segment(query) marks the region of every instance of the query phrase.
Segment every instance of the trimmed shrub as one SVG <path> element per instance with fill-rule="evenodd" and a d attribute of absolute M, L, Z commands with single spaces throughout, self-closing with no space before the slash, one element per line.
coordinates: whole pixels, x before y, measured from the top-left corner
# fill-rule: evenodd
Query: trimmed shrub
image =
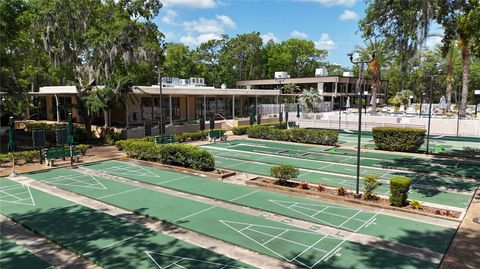
<path fill-rule="evenodd" d="M 30 151 L 25 151 L 13 152 L 13 156 L 15 161 L 15 164 L 24 163 L 32 163 L 40 159 L 40 152 L 37 150 L 32 150 Z M 6 153 L 4 154 L 0 154 L 0 164 L 12 163 L 12 153 Z"/>
<path fill-rule="evenodd" d="M 299 173 L 299 169 L 291 165 L 277 165 L 279 166 L 274 166 L 271 168 L 270 175 L 275 178 L 277 179 L 277 183 L 284 185 L 286 184 L 288 180 L 294 179 L 298 177 Z"/>
<path fill-rule="evenodd" d="M 126 153 L 128 157 L 136 159 L 151 161 L 157 161 L 159 158 L 159 146 L 152 142 L 146 141 L 140 141 L 138 140 L 134 141 L 124 140 L 128 142 L 123 142 L 123 149 Z"/>
<path fill-rule="evenodd" d="M 374 191 L 379 185 L 379 176 L 373 175 L 367 175 L 363 177 L 364 183 L 364 195 L 366 200 L 369 200 L 375 198 Z"/>
<path fill-rule="evenodd" d="M 190 145 L 180 144 L 167 144 L 159 146 L 159 159 L 161 163 L 172 165 L 181 166 L 203 171 L 210 171 L 214 169 L 214 159 L 212 154 L 204 149 L 200 149 Z"/>
<path fill-rule="evenodd" d="M 78 144 L 80 145 L 76 145 L 76 149 L 80 152 L 82 156 L 85 156 L 87 151 L 91 146 L 87 144 Z"/>
<path fill-rule="evenodd" d="M 390 193 L 389 200 L 391 205 L 401 207 L 399 206 L 404 206 L 408 197 L 407 193 L 408 193 L 412 181 L 410 178 L 399 176 L 395 177 L 390 178 Z"/>
<path fill-rule="evenodd" d="M 337 195 L 341 196 L 345 196 L 347 194 L 347 190 L 345 188 L 341 187 L 339 188 L 337 188 Z"/>
<path fill-rule="evenodd" d="M 121 138 L 121 134 L 116 132 L 115 131 L 111 129 L 107 129 L 104 134 L 103 137 L 105 143 L 111 145 L 115 145 L 116 141 L 119 141 Z"/>
<path fill-rule="evenodd" d="M 419 210 L 422 210 L 423 208 L 423 204 L 420 202 L 416 200 L 412 199 L 410 203 L 411 208 Z"/>
<path fill-rule="evenodd" d="M 338 140 L 338 132 L 335 130 L 325 130 L 305 129 L 299 128 L 286 130 L 282 129 L 277 129 L 267 126 L 254 126 L 248 129 L 247 132 L 249 138 L 253 138 L 270 140 L 283 141 L 289 141 L 293 142 L 314 144 L 329 145 L 335 145 Z"/>
<path fill-rule="evenodd" d="M 384 127 L 383 127 L 373 127 L 372 130 L 373 138 L 377 149 L 384 150 L 392 151 L 411 152 L 417 152 L 418 150 L 424 142 L 425 135 L 426 131 L 425 129 L 411 128 Z"/>
<path fill-rule="evenodd" d="M 248 129 L 252 126 L 247 125 L 245 126 L 240 126 L 232 128 L 232 131 L 234 135 L 243 135 L 247 134 Z"/>

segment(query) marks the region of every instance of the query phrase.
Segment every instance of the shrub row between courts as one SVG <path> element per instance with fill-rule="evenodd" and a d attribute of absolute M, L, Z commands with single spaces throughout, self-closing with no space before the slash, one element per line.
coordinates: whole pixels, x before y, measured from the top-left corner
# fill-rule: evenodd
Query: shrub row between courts
<path fill-rule="evenodd" d="M 409 128 L 387 127 L 373 127 L 372 132 L 373 138 L 377 149 L 390 151 L 413 152 L 417 152 L 418 150 L 424 142 L 426 130 L 417 128 Z"/>
<path fill-rule="evenodd" d="M 287 123 L 285 122 L 281 122 L 283 123 L 270 123 L 258 125 L 250 126 L 251 125 L 240 126 L 232 128 L 232 133 L 235 135 L 245 135 L 250 128 L 258 126 L 268 126 L 277 129 L 287 129 Z"/>
<path fill-rule="evenodd" d="M 277 129 L 267 126 L 263 126 L 253 126 L 247 130 L 247 134 L 249 138 L 265 139 L 268 140 L 285 141 L 314 144 L 329 145 L 335 145 L 338 140 L 338 132 L 335 130 L 319 130 L 298 128 L 285 130 L 286 129 Z"/>
<path fill-rule="evenodd" d="M 133 139 L 117 141 L 116 145 L 120 150 L 124 150 L 129 158 L 151 161 L 157 161 L 166 164 L 185 167 L 203 171 L 210 171 L 214 169 L 214 159 L 212 154 L 206 150 L 197 148 L 191 145 L 181 144 L 170 144 L 158 145 L 153 142 L 148 138 L 137 139 Z"/>

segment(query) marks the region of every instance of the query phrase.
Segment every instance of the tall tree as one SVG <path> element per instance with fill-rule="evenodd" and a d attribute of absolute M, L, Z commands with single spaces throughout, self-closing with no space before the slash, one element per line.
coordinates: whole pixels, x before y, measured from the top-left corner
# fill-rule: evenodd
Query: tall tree
<path fill-rule="evenodd" d="M 194 64 L 193 54 L 186 45 L 179 43 L 171 43 L 166 46 L 166 51 L 164 67 L 166 76 L 184 78 L 188 78 L 193 76 Z"/>
<path fill-rule="evenodd" d="M 480 35 L 477 30 L 480 29 L 480 18 L 477 17 L 480 15 L 480 4 L 478 0 L 438 0 L 439 10 L 437 18 L 438 22 L 445 28 L 444 47 L 445 54 L 449 49 L 453 41 L 457 40 L 457 43 L 461 50 L 461 54 L 463 67 L 462 82 L 462 94 L 461 103 L 459 109 L 459 116 L 466 116 L 466 108 L 469 92 L 470 70 L 472 49 L 474 52 L 478 48 L 480 41 Z"/>
<path fill-rule="evenodd" d="M 119 96 L 127 96 L 133 82 L 132 67 L 144 62 L 157 63 L 161 60 L 160 56 L 162 49 L 160 45 L 162 35 L 150 20 L 157 15 L 161 5 L 160 1 L 153 0 L 149 1 L 127 0 L 116 1 L 110 0 L 105 1 L 97 0 L 32 0 L 34 11 L 34 30 L 40 33 L 43 43 L 44 49 L 49 56 L 51 62 L 54 67 L 60 66 L 67 71 L 65 78 L 76 86 L 78 94 L 78 108 L 80 116 L 86 124 L 86 131 L 90 132 L 91 119 L 88 109 L 87 97 L 96 84 L 111 88 Z M 71 69 L 73 74 L 69 76 Z"/>
<path fill-rule="evenodd" d="M 366 15 L 364 19 L 360 20 L 359 26 L 365 38 L 376 38 L 383 39 L 396 51 L 399 58 L 400 71 L 405 77 L 411 66 L 411 61 L 415 56 L 419 48 L 425 43 L 432 21 L 436 18 L 437 6 L 434 0 L 426 0 L 422 1 L 414 0 L 390 1 L 386 0 L 367 0 L 368 5 L 365 11 Z M 402 83 L 402 89 L 405 84 Z"/>
<path fill-rule="evenodd" d="M 217 39 L 211 40 L 201 44 L 196 50 L 196 57 L 198 63 L 206 66 L 205 70 L 208 72 L 204 72 L 202 76 L 213 86 L 217 86 L 218 76 L 219 72 L 219 68 L 220 54 L 222 49 L 225 45 L 225 43 L 228 38 L 226 35 L 222 39 L 218 40 Z"/>

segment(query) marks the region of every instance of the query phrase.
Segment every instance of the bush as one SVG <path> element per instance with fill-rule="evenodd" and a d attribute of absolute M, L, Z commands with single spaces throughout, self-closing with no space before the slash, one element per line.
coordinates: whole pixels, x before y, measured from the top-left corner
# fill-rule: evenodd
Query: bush
<path fill-rule="evenodd" d="M 342 187 L 338 188 L 337 189 L 337 195 L 341 196 L 345 196 L 347 193 L 346 189 Z"/>
<path fill-rule="evenodd" d="M 67 125 L 63 123 L 59 124 L 57 123 L 53 124 L 33 122 L 31 123 L 27 123 L 25 126 L 25 132 L 29 135 L 31 136 L 32 130 L 35 128 L 43 128 L 45 129 L 45 133 L 46 141 L 51 143 L 54 144 L 56 143 L 56 136 L 55 132 L 56 132 L 58 126 L 65 126 Z M 85 142 L 87 138 L 85 128 L 79 125 L 74 125 L 73 133 L 75 142 L 80 143 L 81 143 Z"/>
<path fill-rule="evenodd" d="M 303 181 L 300 183 L 300 187 L 303 189 L 309 189 L 309 185 L 308 182 Z"/>
<path fill-rule="evenodd" d="M 418 150 L 424 142 L 425 135 L 426 129 L 408 128 L 386 127 L 373 127 L 372 130 L 373 138 L 377 149 L 384 150 L 392 151 L 411 152 L 417 152 Z"/>
<path fill-rule="evenodd" d="M 320 185 L 318 185 L 316 189 L 318 190 L 316 191 L 322 192 L 326 190 L 326 188 L 324 186 Z"/>
<path fill-rule="evenodd" d="M 116 141 L 119 141 L 121 138 L 121 134 L 114 131 L 115 130 L 110 129 L 106 129 L 104 134 L 103 137 L 105 143 L 111 145 L 115 145 Z"/>
<path fill-rule="evenodd" d="M 172 165 L 187 167 L 203 171 L 210 171 L 214 169 L 214 159 L 212 154 L 204 149 L 200 149 L 190 145 L 180 144 L 167 144 L 159 146 L 159 159 L 161 163 Z"/>
<path fill-rule="evenodd" d="M 369 200 L 374 198 L 376 196 L 373 194 L 375 189 L 379 186 L 379 177 L 375 175 L 367 175 L 363 177 L 364 183 L 364 195 L 366 200 Z"/>
<path fill-rule="evenodd" d="M 473 158 L 480 157 L 480 148 L 467 147 L 463 147 L 463 148 L 462 152 L 465 157 Z"/>
<path fill-rule="evenodd" d="M 414 200 L 412 199 L 410 203 L 410 206 L 414 209 L 420 210 L 424 208 L 423 207 L 422 203 L 416 200 Z"/>
<path fill-rule="evenodd" d="M 276 178 L 278 183 L 282 185 L 286 184 L 287 181 L 298 177 L 299 173 L 299 169 L 291 165 L 279 165 L 277 166 L 273 166 L 270 173 L 272 177 Z"/>
<path fill-rule="evenodd" d="M 398 176 L 396 177 L 392 177 L 390 180 L 390 193 L 391 193 L 389 198 L 390 202 L 391 205 L 400 207 L 406 204 L 406 201 L 408 197 L 407 193 L 408 193 L 412 181 L 410 178 Z"/>
<path fill-rule="evenodd" d="M 34 160 L 40 160 L 40 152 L 37 150 L 32 150 L 30 151 L 25 151 L 13 152 L 13 156 L 15 161 L 15 164 L 24 163 L 32 163 L 36 161 Z M 8 153 L 4 154 L 0 154 L 0 164 L 4 164 L 12 162 L 12 153 Z"/>
<path fill-rule="evenodd" d="M 338 132 L 335 130 L 326 130 L 304 129 L 299 128 L 286 130 L 282 129 L 276 129 L 268 126 L 264 126 L 263 125 L 250 127 L 247 131 L 248 137 L 253 138 L 270 140 L 283 141 L 289 141 L 293 142 L 314 144 L 329 145 L 335 145 L 338 140 Z"/>
<path fill-rule="evenodd" d="M 234 135 L 243 135 L 247 134 L 248 129 L 252 127 L 247 125 L 245 126 L 240 126 L 232 128 L 232 131 Z"/>
<path fill-rule="evenodd" d="M 137 140 L 124 140 L 127 142 L 123 142 L 122 146 L 128 157 L 136 159 L 151 161 L 157 161 L 159 158 L 159 146 L 153 142 Z"/>
<path fill-rule="evenodd" d="M 85 156 L 87 151 L 91 146 L 87 144 L 78 144 L 80 145 L 76 145 L 76 149 L 80 152 L 82 156 Z"/>

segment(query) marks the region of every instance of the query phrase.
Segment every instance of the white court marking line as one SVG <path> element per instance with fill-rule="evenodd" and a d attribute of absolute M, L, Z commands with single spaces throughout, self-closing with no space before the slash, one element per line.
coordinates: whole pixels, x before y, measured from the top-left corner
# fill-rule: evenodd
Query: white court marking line
<path fill-rule="evenodd" d="M 277 200 L 268 200 L 268 201 L 278 205 L 284 207 L 301 214 L 312 218 L 319 221 L 327 224 L 330 226 L 337 227 L 341 227 L 332 224 L 323 220 L 316 218 L 317 214 L 321 213 L 337 217 L 344 219 L 353 220 L 361 222 L 365 222 L 365 220 L 359 219 L 357 219 L 333 213 L 325 212 L 323 211 L 330 208 L 345 209 L 346 209 L 358 212 L 354 214 L 354 216 L 364 211 L 360 210 L 333 206 L 326 206 L 311 204 L 293 202 Z M 308 214 L 301 211 L 295 209 L 294 207 L 305 209 L 312 211 L 316 211 L 317 210 L 304 206 L 324 207 L 326 207 L 312 215 L 308 215 Z M 289 204 L 290 203 L 295 203 L 293 204 L 288 207 L 285 205 L 281 202 Z M 346 229 L 351 230 L 351 229 L 344 227 Z"/>
<path fill-rule="evenodd" d="M 217 207 L 218 206 L 213 206 L 209 207 L 205 209 L 199 211 L 188 215 L 175 220 L 172 222 L 174 223 L 187 218 L 200 214 Z"/>
<path fill-rule="evenodd" d="M 131 168 L 135 169 L 135 168 L 143 170 L 145 173 L 155 177 L 161 177 L 161 176 L 148 169 L 147 169 L 144 167 L 136 164 L 128 163 L 118 162 L 120 165 L 115 168 L 124 169 L 131 173 L 137 173 L 139 172 L 135 170 L 131 170 Z M 108 168 L 104 170 L 109 170 Z M 144 176 L 146 175 L 144 174 L 143 174 Z"/>
<path fill-rule="evenodd" d="M 325 236 L 321 238 L 309 247 L 307 248 L 292 259 L 293 260 L 297 261 L 298 263 L 298 260 L 295 260 L 299 257 L 305 253 L 309 250 L 311 249 L 317 244 L 327 237 L 326 234 Z"/>
<path fill-rule="evenodd" d="M 279 238 L 279 237 L 289 231 L 287 230 L 284 231 L 273 237 L 261 244 L 263 246 L 264 246 L 277 238 Z M 257 232 L 259 231 L 254 230 Z"/>
<path fill-rule="evenodd" d="M 158 183 L 160 184 L 164 184 L 169 183 L 180 180 L 186 178 L 190 177 L 190 175 L 185 175 L 187 176 L 184 176 L 170 180 L 165 181 L 161 182 Z"/>
<path fill-rule="evenodd" d="M 9 200 L 5 200 L 5 197 L 1 197 L 0 200 L 1 201 L 6 203 L 10 203 L 23 205 L 36 206 L 34 199 L 29 186 L 25 185 L 22 184 L 22 187 L 26 188 L 28 192 L 29 196 L 30 197 L 22 198 L 17 196 L 9 193 L 3 190 L 0 190 L 0 193 L 3 193 L 7 195 L 7 197 L 12 197 L 17 200 L 13 201 Z M 27 201 L 28 199 L 28 202 L 21 202 L 23 201 Z"/>
<path fill-rule="evenodd" d="M 359 211 L 346 220 L 341 224 L 337 227 L 341 227 L 349 221 L 353 219 L 354 219 L 354 217 L 362 212 L 363 211 Z"/>
<path fill-rule="evenodd" d="M 179 266 L 177 263 L 184 260 L 188 260 L 196 262 L 208 264 L 213 265 L 224 266 L 220 268 L 237 268 L 239 269 L 244 267 L 239 267 L 226 264 L 222 263 L 212 262 L 198 259 L 185 257 L 167 254 L 160 253 L 149 251 L 144 251 L 155 264 L 161 269 L 165 269 L 175 264 L 175 265 Z M 152 254 L 171 258 L 175 258 L 178 259 L 178 260 L 165 267 L 160 266 L 152 256 Z"/>
<path fill-rule="evenodd" d="M 122 175 L 141 176 L 151 176 L 159 178 L 161 178 L 161 176 L 154 173 L 153 172 L 143 168 L 144 167 L 137 166 L 133 164 L 125 164 L 121 166 L 115 166 L 109 167 L 99 171 L 103 171 L 104 173 L 111 174 Z M 136 170 L 134 169 L 136 168 L 140 168 L 144 171 L 143 173 Z"/>
<path fill-rule="evenodd" d="M 239 199 L 249 196 L 253 194 L 262 191 L 260 190 L 255 190 L 257 191 L 253 191 L 247 194 L 237 197 L 233 199 L 229 200 L 229 202 L 232 202 Z"/>
<path fill-rule="evenodd" d="M 237 229 L 228 224 L 227 222 L 241 224 L 246 225 L 248 224 L 233 221 L 219 220 L 221 222 L 225 225 L 229 227 L 233 230 L 239 233 L 245 237 L 251 240 L 255 243 L 270 251 L 280 257 L 288 261 L 289 262 L 293 262 L 294 258 L 290 259 L 277 252 L 261 243 Z M 253 225 L 249 224 L 252 226 L 264 227 L 273 229 L 286 230 L 296 232 L 312 234 L 312 233 L 318 236 L 321 234 L 306 231 L 289 229 L 274 227 L 259 225 Z M 302 246 L 307 248 L 312 246 L 309 246 L 301 243 L 286 239 L 282 238 L 276 238 L 280 240 L 281 240 L 298 245 Z M 249 229 L 249 230 L 262 234 L 269 236 L 273 236 L 272 235 L 252 229 Z M 314 249 L 325 253 L 329 253 L 325 250 L 319 249 L 317 248 L 312 248 Z M 309 267 L 309 266 L 297 260 L 295 260 L 296 262 L 301 264 L 307 267 Z M 327 237 L 328 236 L 323 236 L 322 240 Z"/>
<path fill-rule="evenodd" d="M 426 177 L 428 176 L 426 175 L 421 176 L 418 180 L 417 180 L 411 184 L 410 189 L 407 193 L 410 193 L 411 192 L 413 187 L 419 182 L 421 181 Z"/>
<path fill-rule="evenodd" d="M 341 242 L 336 246 L 328 253 L 313 265 L 309 268 L 311 268 L 315 267 L 318 263 L 322 262 L 325 258 L 337 249 L 345 242 L 348 240 L 356 233 L 368 223 L 372 220 L 379 214 L 382 212 L 383 212 L 384 209 L 382 209 L 374 215 L 367 221 L 358 228 L 352 233 L 349 235 Z"/>
<path fill-rule="evenodd" d="M 141 235 L 144 234 L 152 232 L 153 231 L 149 230 L 134 235 L 113 243 L 107 245 L 94 250 L 83 254 L 83 256 L 86 256 L 98 251 L 104 249 L 108 248 L 121 243 L 129 240 L 136 237 Z"/>
<path fill-rule="evenodd" d="M 72 176 L 60 176 L 49 179 L 39 180 L 55 185 L 59 185 L 75 187 L 80 187 L 96 189 L 101 189 L 105 190 L 109 189 L 105 187 L 95 176 L 88 174 L 80 174 L 82 175 Z M 94 181 L 94 183 L 89 183 L 85 181 L 79 180 L 76 178 L 84 178 L 86 177 Z M 73 183 L 58 183 L 62 181 L 67 181 L 70 180 L 76 182 L 80 184 L 87 184 L 85 185 L 77 185 Z M 95 185 L 99 186 L 100 187 L 95 187 Z"/>
<path fill-rule="evenodd" d="M 113 194 L 111 194 L 103 196 L 96 198 L 97 199 L 102 199 L 111 197 L 123 194 L 130 192 L 131 192 L 142 189 L 141 187 L 137 187 L 139 188 L 135 188 L 128 190 Z"/>

